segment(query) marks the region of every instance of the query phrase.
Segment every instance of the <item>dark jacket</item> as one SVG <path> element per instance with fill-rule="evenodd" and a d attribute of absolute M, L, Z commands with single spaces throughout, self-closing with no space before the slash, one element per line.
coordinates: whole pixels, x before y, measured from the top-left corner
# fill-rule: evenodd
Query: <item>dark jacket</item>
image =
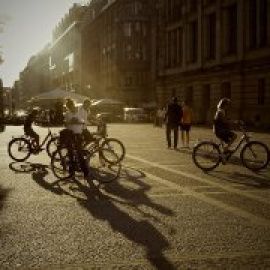
<path fill-rule="evenodd" d="M 182 107 L 177 103 L 170 103 L 169 105 L 168 103 L 167 110 L 165 116 L 166 124 L 175 126 L 179 126 L 180 125 L 183 114 Z"/>

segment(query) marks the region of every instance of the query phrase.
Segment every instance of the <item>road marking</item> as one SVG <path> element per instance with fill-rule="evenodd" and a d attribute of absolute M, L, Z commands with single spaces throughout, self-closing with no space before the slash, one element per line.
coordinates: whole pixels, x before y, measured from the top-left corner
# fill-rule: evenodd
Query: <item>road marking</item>
<path fill-rule="evenodd" d="M 270 226 L 270 220 L 259 217 L 239 208 L 232 206 L 217 200 L 209 197 L 205 195 L 192 190 L 190 188 L 182 187 L 174 183 L 154 175 L 150 173 L 146 173 L 146 176 L 162 184 L 166 185 L 179 191 L 183 192 L 187 195 L 193 196 L 197 199 L 205 202 L 232 213 L 237 216 L 239 216 L 245 219 L 247 219 L 254 223 L 265 226 Z"/>
<path fill-rule="evenodd" d="M 201 193 L 199 193 L 189 188 L 179 186 L 179 185 L 170 181 L 157 176 L 147 172 L 145 172 L 146 176 L 160 183 L 161 184 L 166 185 L 172 188 L 185 193 L 205 202 L 232 213 L 237 216 L 239 216 L 245 219 L 247 219 L 254 223 L 265 226 L 270 226 L 270 220 L 263 218 L 257 216 L 246 211 L 219 201 L 213 198 L 209 198 L 209 197 Z M 194 176 L 190 174 L 178 171 L 175 172 L 176 173 L 199 181 L 203 180 L 204 183 L 212 184 L 212 182 L 210 181 L 206 181 L 200 177 Z M 144 162 L 144 160 L 136 157 L 133 158 L 135 159 L 148 164 L 153 166 L 157 166 L 158 164 L 148 161 L 147 160 Z M 227 190 L 233 190 L 230 192 L 234 192 L 234 189 L 227 187 Z M 242 192 L 235 192 L 235 193 L 243 195 Z M 175 171 L 175 170 L 168 168 L 169 171 Z M 219 185 L 218 186 L 218 187 L 223 188 L 223 186 Z M 161 164 L 160 168 L 164 167 Z M 133 157 L 128 156 L 132 159 Z"/>
<path fill-rule="evenodd" d="M 223 182 L 222 184 L 216 183 L 210 180 L 208 180 L 198 176 L 179 170 L 176 170 L 165 165 L 163 165 L 153 162 L 134 156 L 130 155 L 127 155 L 127 157 L 132 159 L 149 165 L 155 167 L 157 167 L 170 172 L 198 181 L 202 183 L 217 187 L 228 192 L 236 194 L 250 198 L 266 204 L 270 205 L 270 200 L 262 198 L 253 194 L 247 193 L 246 191 L 238 190 L 227 185 Z"/>

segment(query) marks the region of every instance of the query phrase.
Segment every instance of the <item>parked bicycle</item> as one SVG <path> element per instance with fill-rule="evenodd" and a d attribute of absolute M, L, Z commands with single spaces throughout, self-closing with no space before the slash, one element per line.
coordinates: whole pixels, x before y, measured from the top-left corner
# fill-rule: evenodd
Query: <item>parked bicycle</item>
<path fill-rule="evenodd" d="M 194 147 L 192 155 L 193 161 L 197 167 L 205 171 L 210 171 L 216 168 L 221 162 L 225 165 L 238 149 L 242 147 L 240 154 L 240 159 L 244 167 L 245 167 L 255 172 L 257 172 L 267 167 L 269 163 L 270 157 L 270 152 L 268 147 L 263 143 L 259 141 L 254 140 L 248 135 L 246 131 L 246 127 L 244 123 L 240 121 L 240 128 L 242 135 L 235 147 L 229 151 L 224 150 L 224 142 L 217 143 L 213 141 L 201 141 Z"/>
<path fill-rule="evenodd" d="M 107 159 L 113 160 L 117 160 L 118 158 L 117 154 L 114 151 L 107 148 L 102 148 L 98 147 L 88 148 L 83 150 L 83 157 L 88 165 L 89 173 L 93 179 L 103 183 L 107 183 L 112 181 L 119 177 L 121 169 L 121 162 L 108 162 Z M 69 158 L 68 152 L 68 148 L 63 145 L 59 145 L 58 149 L 53 153 L 51 160 L 51 168 L 54 175 L 59 179 L 65 179 L 70 178 L 82 173 L 81 170 L 78 154 L 74 146 L 72 150 L 73 151 L 72 156 L 73 157 L 72 162 Z M 101 156 L 100 153 L 104 153 Z"/>
<path fill-rule="evenodd" d="M 45 149 L 50 158 L 55 150 L 56 150 L 58 142 L 58 135 L 53 133 L 49 127 L 48 128 L 48 132 L 46 136 L 41 143 L 39 148 L 35 147 L 34 140 L 31 136 L 23 135 L 19 137 L 13 137 L 11 141 L 9 142 L 8 147 L 8 153 L 10 157 L 14 160 L 19 162 L 27 160 L 30 156 L 32 154 L 37 154 L 44 150 L 44 146 L 46 145 Z"/>

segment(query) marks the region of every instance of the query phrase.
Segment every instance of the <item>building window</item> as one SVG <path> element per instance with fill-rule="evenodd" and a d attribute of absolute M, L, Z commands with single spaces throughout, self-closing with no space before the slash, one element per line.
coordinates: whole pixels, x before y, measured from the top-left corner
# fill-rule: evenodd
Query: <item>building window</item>
<path fill-rule="evenodd" d="M 204 86 L 203 84 L 202 99 L 202 103 L 205 109 L 206 108 L 208 109 L 210 106 L 210 84 L 205 84 Z"/>
<path fill-rule="evenodd" d="M 171 33 L 171 48 L 172 52 L 171 50 L 172 59 L 171 57 L 172 61 L 171 66 L 174 67 L 176 67 L 177 61 L 177 34 L 176 30 L 173 30 Z"/>
<path fill-rule="evenodd" d="M 231 83 L 229 82 L 225 82 L 221 84 L 221 98 L 229 98 L 230 100 L 231 96 Z"/>
<path fill-rule="evenodd" d="M 215 4 L 216 4 L 216 0 L 204 0 L 203 3 L 204 6 L 209 6 Z"/>
<path fill-rule="evenodd" d="M 258 82 L 258 104 L 260 105 L 264 105 L 265 103 L 265 96 L 266 90 L 265 79 L 263 78 L 261 79 L 259 79 Z"/>
<path fill-rule="evenodd" d="M 183 61 L 183 30 L 181 27 L 177 29 L 177 66 L 181 66 Z"/>
<path fill-rule="evenodd" d="M 193 99 L 194 93 L 193 95 L 194 90 L 193 86 L 188 86 L 186 90 L 185 100 L 186 104 L 192 107 L 193 105 Z"/>
<path fill-rule="evenodd" d="M 267 0 L 261 0 L 259 1 L 258 1 L 260 6 L 259 7 L 260 14 L 259 19 L 259 47 L 264 47 L 267 43 L 267 25 L 268 23 L 267 20 L 270 19 L 266 17 L 270 15 L 267 13 L 268 9 L 267 4 Z"/>
<path fill-rule="evenodd" d="M 172 19 L 174 23 L 175 22 L 178 21 L 182 19 L 182 7 L 183 5 L 182 0 L 178 0 L 174 1 L 174 2 Z"/>
<path fill-rule="evenodd" d="M 224 21 L 224 42 L 225 46 L 224 51 L 225 54 L 235 54 L 237 51 L 237 3 L 236 3 L 232 5 L 226 8 L 225 7 L 224 16 L 225 16 Z"/>
<path fill-rule="evenodd" d="M 257 9 L 256 0 L 249 0 L 249 48 L 251 49 L 256 47 L 257 31 Z"/>
<path fill-rule="evenodd" d="M 198 8 L 198 0 L 189 0 L 187 1 L 188 5 L 188 11 L 191 12 L 196 12 Z"/>
<path fill-rule="evenodd" d="M 216 57 L 216 13 L 215 13 L 208 15 L 206 18 L 206 55 L 206 59 L 215 59 Z"/>
<path fill-rule="evenodd" d="M 171 95 L 172 97 L 176 97 L 176 89 L 174 88 L 172 89 L 171 90 Z"/>
<path fill-rule="evenodd" d="M 188 41 L 188 45 L 187 43 L 188 49 L 188 58 L 189 62 L 193 63 L 197 61 L 198 55 L 198 25 L 197 21 L 191 23 L 189 24 Z"/>
<path fill-rule="evenodd" d="M 131 30 L 132 26 L 131 28 L 131 23 L 124 23 L 124 34 L 126 37 L 130 37 L 132 32 L 132 28 Z"/>

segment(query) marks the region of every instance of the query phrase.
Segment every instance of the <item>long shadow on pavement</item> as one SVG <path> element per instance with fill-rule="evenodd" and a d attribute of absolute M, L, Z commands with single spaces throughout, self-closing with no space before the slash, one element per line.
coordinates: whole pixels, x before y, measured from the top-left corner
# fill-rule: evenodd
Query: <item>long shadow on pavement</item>
<path fill-rule="evenodd" d="M 7 189 L 3 188 L 0 184 L 0 211 L 3 209 L 4 205 L 5 202 L 9 192 L 10 192 L 10 189 Z"/>
<path fill-rule="evenodd" d="M 227 181 L 227 182 L 240 184 L 253 187 L 259 189 L 270 189 L 269 171 L 266 176 L 264 173 L 259 174 L 255 174 L 235 172 L 220 172 L 216 171 L 211 173 L 211 176 L 213 176 L 219 179 Z"/>
<path fill-rule="evenodd" d="M 119 201 L 115 200 L 108 194 L 103 193 L 98 186 L 93 183 L 91 189 L 87 189 L 85 194 L 87 199 L 78 199 L 81 206 L 87 209 L 92 216 L 100 220 L 104 220 L 108 222 L 113 230 L 121 233 L 124 237 L 133 242 L 144 247 L 146 251 L 146 259 L 157 269 L 174 269 L 172 263 L 167 259 L 163 253 L 165 249 L 169 248 L 170 244 L 160 232 L 147 220 L 136 220 L 127 213 L 120 209 L 118 205 Z"/>
<path fill-rule="evenodd" d="M 110 225 L 113 231 L 119 231 L 124 237 L 133 242 L 144 247 L 146 251 L 146 257 L 150 264 L 157 269 L 174 269 L 173 264 L 164 256 L 164 251 L 170 247 L 169 241 L 162 235 L 152 223 L 154 222 L 163 223 L 160 219 L 139 209 L 138 205 L 145 205 L 163 214 L 172 216 L 173 212 L 169 209 L 161 205 L 155 203 L 147 196 L 146 192 L 150 190 L 151 186 L 141 180 L 145 177 L 144 172 L 138 171 L 134 174 L 135 169 L 125 167 L 121 175 L 124 181 L 131 181 L 139 187 L 137 189 L 124 187 L 120 182 L 116 181 L 112 183 L 103 185 L 96 185 L 94 181 L 87 181 L 87 185 L 75 178 L 66 180 L 76 185 L 72 190 L 63 189 L 63 180 L 59 180 L 49 183 L 45 180 L 45 176 L 49 173 L 46 165 L 27 162 L 21 163 L 13 162 L 9 164 L 9 168 L 17 173 L 31 173 L 33 180 L 42 187 L 58 195 L 68 195 L 77 199 L 78 203 L 83 207 L 89 211 L 92 216 L 100 220 L 106 220 Z M 143 220 L 136 220 L 129 214 L 120 209 L 121 205 L 127 206 L 126 209 L 133 209 L 143 216 Z M 78 195 L 74 191 L 85 194 L 84 196 Z M 172 228 L 169 230 L 173 232 Z"/>

